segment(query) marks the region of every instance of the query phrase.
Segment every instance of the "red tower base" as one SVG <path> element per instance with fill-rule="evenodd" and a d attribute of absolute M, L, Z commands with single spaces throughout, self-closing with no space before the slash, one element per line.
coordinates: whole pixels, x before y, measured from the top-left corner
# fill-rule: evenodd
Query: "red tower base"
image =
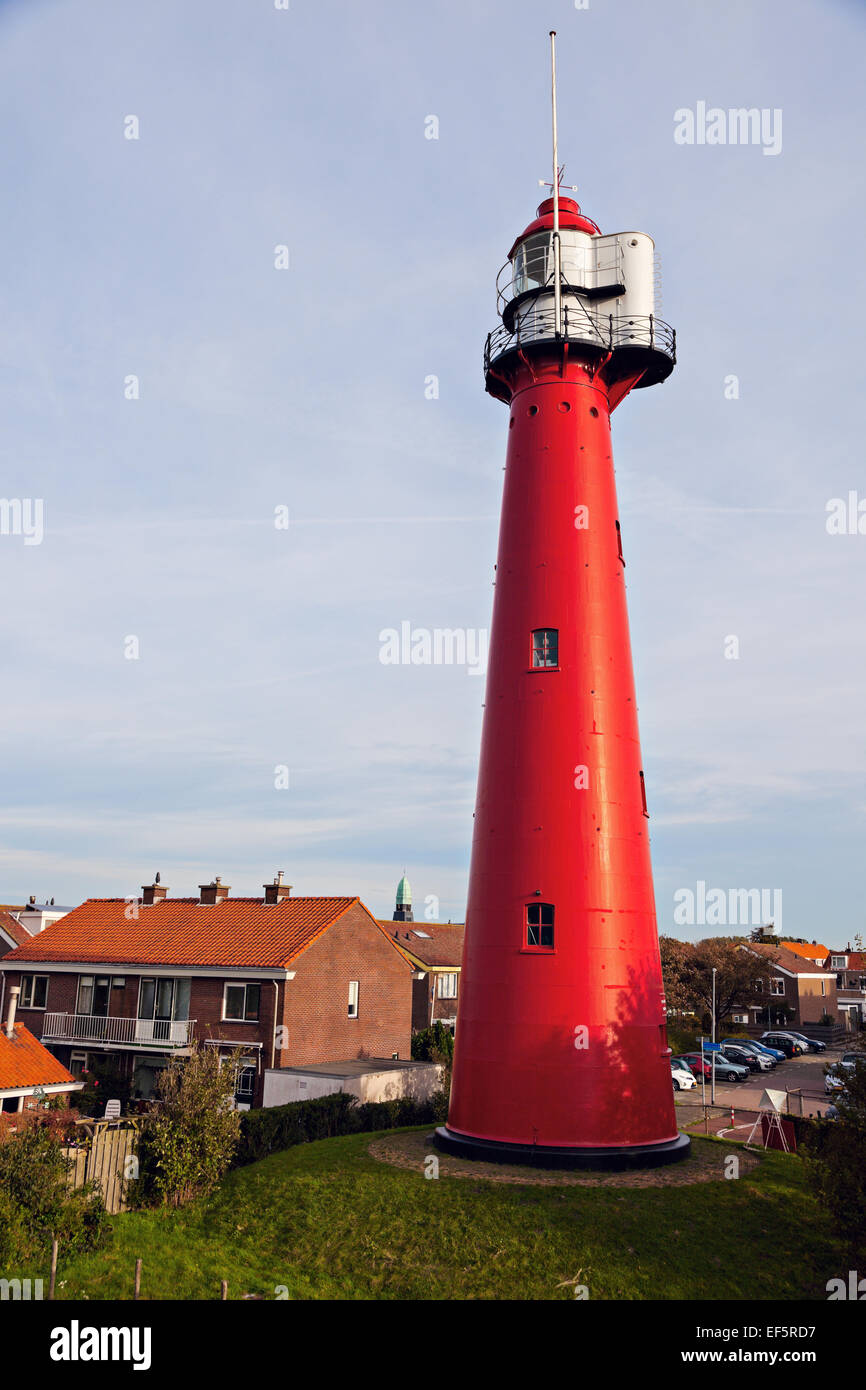
<path fill-rule="evenodd" d="M 656 1167 L 679 1161 L 689 1156 L 691 1146 L 689 1137 L 681 1133 L 671 1140 L 654 1144 L 582 1148 L 508 1143 L 481 1139 L 455 1133 L 445 1127 L 438 1127 L 434 1134 L 434 1142 L 441 1151 L 466 1159 L 507 1164 L 523 1164 L 548 1169 L 597 1169 L 606 1171 Z"/>

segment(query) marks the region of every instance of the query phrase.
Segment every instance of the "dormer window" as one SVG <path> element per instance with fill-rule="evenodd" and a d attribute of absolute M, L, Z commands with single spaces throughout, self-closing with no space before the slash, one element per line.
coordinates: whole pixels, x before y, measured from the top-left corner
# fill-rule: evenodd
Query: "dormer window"
<path fill-rule="evenodd" d="M 532 902 L 526 906 L 526 944 L 527 948 L 553 949 L 554 943 L 554 905 L 546 903 Z"/>
<path fill-rule="evenodd" d="M 540 629 L 532 631 L 531 660 L 533 668 L 554 668 L 558 666 L 558 629 Z"/>

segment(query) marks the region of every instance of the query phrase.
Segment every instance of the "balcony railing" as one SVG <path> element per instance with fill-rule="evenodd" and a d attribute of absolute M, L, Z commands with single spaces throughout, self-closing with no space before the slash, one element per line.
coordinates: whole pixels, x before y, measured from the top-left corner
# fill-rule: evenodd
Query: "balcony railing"
<path fill-rule="evenodd" d="M 185 1047 L 191 1042 L 195 1020 L 162 1020 L 109 1016 L 97 1016 L 62 1013 L 47 1013 L 44 1018 L 42 1039 L 57 1041 L 96 1042 L 166 1048 Z"/>

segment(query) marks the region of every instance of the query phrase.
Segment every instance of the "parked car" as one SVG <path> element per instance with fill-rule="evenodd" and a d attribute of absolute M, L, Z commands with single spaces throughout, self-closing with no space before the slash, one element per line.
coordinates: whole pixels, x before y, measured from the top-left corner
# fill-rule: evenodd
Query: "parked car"
<path fill-rule="evenodd" d="M 729 1060 L 720 1052 L 704 1053 L 703 1059 L 699 1053 L 684 1054 L 682 1060 L 688 1063 L 691 1070 L 708 1078 L 712 1077 L 711 1063 L 715 1070 L 716 1078 L 732 1082 L 747 1080 L 750 1075 L 749 1068 L 738 1063 Z"/>
<path fill-rule="evenodd" d="M 693 1089 L 696 1085 L 696 1080 L 693 1074 L 683 1062 L 675 1058 L 671 1058 L 671 1068 L 673 1087 L 676 1091 Z"/>
<path fill-rule="evenodd" d="M 831 1066 L 825 1074 L 825 1094 L 846 1090 L 846 1082 L 845 1073 L 850 1073 L 860 1064 L 866 1065 L 866 1054 L 855 1052 L 845 1052 L 839 1062 Z"/>
<path fill-rule="evenodd" d="M 762 1034 L 762 1040 L 777 1048 L 782 1050 L 787 1058 L 797 1057 L 803 1055 L 804 1046 L 786 1033 L 770 1031 Z"/>
<path fill-rule="evenodd" d="M 798 1031 L 786 1030 L 790 1037 L 804 1045 L 807 1050 L 812 1053 L 821 1053 L 827 1051 L 827 1045 L 823 1042 L 810 1038 Z"/>
<path fill-rule="evenodd" d="M 786 1055 L 781 1049 L 768 1046 L 765 1042 L 753 1040 L 751 1044 L 754 1047 L 767 1054 L 773 1061 L 777 1063 L 786 1061 Z"/>
<path fill-rule="evenodd" d="M 777 1064 L 777 1057 L 771 1053 L 770 1049 L 765 1048 L 750 1040 L 730 1038 L 721 1040 L 724 1049 L 729 1047 L 738 1049 L 744 1053 L 750 1054 L 755 1060 L 757 1064 L 757 1069 L 764 1071 L 773 1070 Z"/>
<path fill-rule="evenodd" d="M 730 1061 L 747 1066 L 750 1072 L 755 1072 L 765 1069 L 762 1065 L 762 1061 L 768 1061 L 768 1059 L 759 1060 L 757 1054 L 736 1045 L 722 1043 L 722 1055 Z"/>

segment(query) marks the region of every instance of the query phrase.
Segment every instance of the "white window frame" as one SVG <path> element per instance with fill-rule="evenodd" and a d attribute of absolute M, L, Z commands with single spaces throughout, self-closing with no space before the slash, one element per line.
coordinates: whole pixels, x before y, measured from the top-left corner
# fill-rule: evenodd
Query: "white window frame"
<path fill-rule="evenodd" d="M 72 1050 L 70 1054 L 70 1059 L 68 1069 L 78 1080 L 89 1069 L 88 1064 L 88 1052 L 79 1050 Z M 81 1072 L 77 1073 L 74 1067 L 80 1063 L 81 1068 Z"/>
<path fill-rule="evenodd" d="M 359 980 L 350 980 L 348 984 L 348 1000 L 347 1015 L 351 1020 L 359 1017 Z"/>
<path fill-rule="evenodd" d="M 786 992 L 784 979 L 780 977 L 772 977 L 770 980 L 770 995 L 773 997 L 784 997 Z"/>
<path fill-rule="evenodd" d="M 43 1011 L 47 1010 L 49 979 L 49 975 L 32 974 L 28 973 L 21 976 L 20 985 L 19 1008 L 28 1009 Z M 33 1003 L 35 983 L 38 979 L 45 981 L 45 1002 L 40 1005 Z M 24 988 L 29 985 L 29 989 Z"/>
<path fill-rule="evenodd" d="M 437 975 L 437 997 L 440 999 L 456 999 L 458 987 L 458 972 L 442 972 Z"/>
<path fill-rule="evenodd" d="M 221 1014 L 221 1021 L 236 1023 L 259 1024 L 261 1020 L 261 1008 L 262 998 L 260 981 L 242 981 L 226 981 L 224 985 Z M 243 1009 L 245 1015 L 247 1010 L 247 992 L 251 986 L 259 989 L 259 1004 L 257 1017 L 253 1018 L 235 1016 L 227 1014 L 227 993 L 229 989 L 244 989 L 244 1002 Z"/>
<path fill-rule="evenodd" d="M 844 970 L 846 967 L 846 963 L 847 957 L 843 955 L 833 955 L 831 958 L 831 969 L 836 970 Z"/>

